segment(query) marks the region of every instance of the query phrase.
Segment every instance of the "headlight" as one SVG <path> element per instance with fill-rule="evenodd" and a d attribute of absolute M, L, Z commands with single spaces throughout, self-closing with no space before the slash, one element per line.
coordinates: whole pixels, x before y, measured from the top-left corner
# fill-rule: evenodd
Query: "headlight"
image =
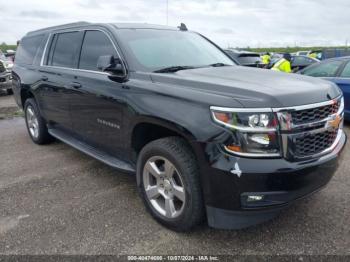
<path fill-rule="evenodd" d="M 223 146 L 227 152 L 249 157 L 276 157 L 280 156 L 280 149 L 278 135 L 277 137 L 278 123 L 277 118 L 271 109 L 256 109 L 256 111 L 252 111 L 251 109 L 234 109 L 218 107 L 210 107 L 213 119 L 217 123 L 231 130 L 232 132 L 232 137 L 231 141 L 226 141 Z"/>

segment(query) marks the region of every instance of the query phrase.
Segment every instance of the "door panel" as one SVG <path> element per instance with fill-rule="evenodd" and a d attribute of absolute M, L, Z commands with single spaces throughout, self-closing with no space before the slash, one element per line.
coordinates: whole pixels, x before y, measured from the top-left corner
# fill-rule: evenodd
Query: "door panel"
<path fill-rule="evenodd" d="M 52 36 L 48 46 L 49 46 L 47 53 L 45 54 L 44 65 L 39 68 L 40 80 L 37 87 L 44 116 L 48 120 L 50 124 L 70 130 L 72 127 L 69 110 L 69 102 L 71 90 L 70 84 L 74 79 L 74 72 L 78 65 L 79 51 L 82 41 L 83 33 L 79 31 L 69 31 L 67 32 L 57 33 Z"/>
<path fill-rule="evenodd" d="M 86 72 L 82 71 L 74 80 L 81 85 L 79 88 L 73 88 L 70 98 L 70 109 L 74 132 L 85 141 L 116 156 L 121 156 L 122 143 L 121 142 L 123 123 L 123 112 L 125 105 L 122 95 L 123 91 L 121 83 L 115 82 L 109 79 L 107 75 L 96 72 Z"/>
<path fill-rule="evenodd" d="M 123 119 L 123 110 L 124 104 L 122 94 L 124 91 L 121 83 L 111 80 L 109 74 L 102 72 L 97 68 L 97 64 L 99 57 L 108 55 L 116 58 L 119 57 L 116 48 L 107 32 L 96 30 L 85 31 L 79 59 L 78 68 L 74 82 L 74 86 L 71 88 L 72 92 L 70 107 L 71 116 L 73 124 L 73 128 L 77 135 L 84 139 L 88 143 L 96 146 L 105 151 L 119 157 L 123 155 L 121 151 L 121 134 Z"/>
<path fill-rule="evenodd" d="M 37 93 L 39 96 L 40 103 L 40 107 L 45 118 L 49 123 L 61 126 L 62 127 L 70 129 L 71 127 L 71 123 L 69 113 L 68 102 L 70 90 L 67 87 L 65 82 L 68 77 L 67 73 L 63 73 L 56 69 L 47 69 L 38 71 L 41 76 L 41 80 L 37 88 Z"/>

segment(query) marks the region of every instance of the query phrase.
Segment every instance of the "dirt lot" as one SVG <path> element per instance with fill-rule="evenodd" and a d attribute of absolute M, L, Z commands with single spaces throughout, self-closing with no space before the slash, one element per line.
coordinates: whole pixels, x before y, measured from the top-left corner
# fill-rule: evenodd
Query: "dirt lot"
<path fill-rule="evenodd" d="M 5 95 L 0 89 L 0 119 L 2 119 L 14 116 L 19 116 L 22 114 L 21 112 L 15 103 L 14 100 L 13 96 L 11 96 Z"/>
<path fill-rule="evenodd" d="M 134 176 L 123 174 L 60 142 L 45 146 L 34 145 L 27 135 L 23 117 L 0 119 L 0 254 L 189 254 L 346 254 L 350 255 L 350 148 L 349 143 L 345 148 L 341 165 L 335 176 L 326 188 L 302 202 L 297 203 L 273 220 L 261 225 L 243 230 L 235 231 L 213 230 L 204 225 L 187 234 L 180 234 L 167 230 L 155 222 L 146 212 L 137 194 Z M 12 97 L 0 97 L 0 108 L 8 103 L 13 106 Z M 347 126 L 346 131 L 350 136 L 350 130 Z"/>

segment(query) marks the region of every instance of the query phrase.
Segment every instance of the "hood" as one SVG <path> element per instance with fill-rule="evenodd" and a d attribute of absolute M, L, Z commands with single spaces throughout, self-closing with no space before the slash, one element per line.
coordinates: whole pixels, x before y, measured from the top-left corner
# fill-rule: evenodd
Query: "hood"
<path fill-rule="evenodd" d="M 198 91 L 211 93 L 230 97 L 234 99 L 244 107 L 287 107 L 322 102 L 335 98 L 341 94 L 339 88 L 333 83 L 319 79 L 297 74 L 290 74 L 263 69 L 259 69 L 240 66 L 226 66 L 224 67 L 218 67 L 202 68 L 187 70 L 182 70 L 175 73 L 157 73 L 151 74 L 152 80 L 157 83 L 165 83 L 198 90 Z"/>

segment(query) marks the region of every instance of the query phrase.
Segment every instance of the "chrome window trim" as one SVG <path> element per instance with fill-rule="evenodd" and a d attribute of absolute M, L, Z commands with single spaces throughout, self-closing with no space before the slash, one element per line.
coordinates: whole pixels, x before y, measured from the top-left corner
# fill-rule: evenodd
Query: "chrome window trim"
<path fill-rule="evenodd" d="M 43 54 L 42 52 L 42 56 L 40 62 L 40 66 L 42 66 L 44 61 L 45 56 L 48 45 L 48 43 L 49 43 L 51 39 L 52 33 L 49 33 L 44 49 Z"/>
<path fill-rule="evenodd" d="M 60 30 L 53 32 L 49 33 L 49 36 L 45 45 L 45 47 L 41 58 L 40 67 L 52 68 L 70 70 L 94 73 L 106 75 L 110 75 L 110 73 L 99 71 L 82 69 L 76 68 L 64 67 L 56 66 L 44 65 L 44 59 L 46 55 L 48 45 L 52 37 L 52 35 L 65 33 L 76 32 L 97 31 L 99 31 L 103 33 L 107 36 L 109 40 L 112 44 L 118 56 L 118 57 L 123 64 L 124 68 L 127 69 L 127 68 L 115 44 L 113 40 L 109 35 L 109 33 L 99 28 L 95 28 L 95 27 L 91 28 L 87 27 L 88 28 L 80 29 L 65 30 L 63 29 L 60 33 Z"/>
<path fill-rule="evenodd" d="M 83 72 L 86 72 L 99 74 L 104 75 L 111 75 L 110 73 L 99 71 L 90 70 L 80 69 L 64 67 L 56 66 L 51 66 L 45 65 L 42 67 L 49 68 L 59 69 L 68 70 Z"/>

